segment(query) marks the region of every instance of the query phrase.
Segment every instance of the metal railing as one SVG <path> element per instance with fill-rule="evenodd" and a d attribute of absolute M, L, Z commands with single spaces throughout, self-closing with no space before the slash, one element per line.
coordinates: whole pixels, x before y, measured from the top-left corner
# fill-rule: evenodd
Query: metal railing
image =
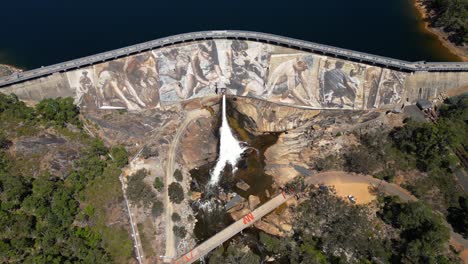
<path fill-rule="evenodd" d="M 204 31 L 180 34 L 154 40 L 88 56 L 23 72 L 18 72 L 11 75 L 0 78 L 0 87 L 33 79 L 46 76 L 58 72 L 63 72 L 100 63 L 106 61 L 170 45 L 185 42 L 212 39 L 225 39 L 223 38 L 260 41 L 275 45 L 286 46 L 320 54 L 338 57 L 359 62 L 405 71 L 415 72 L 418 71 L 468 71 L 468 63 L 462 62 L 411 62 L 379 56 L 321 44 L 266 33 L 232 30 L 226 30 L 222 31 Z"/>

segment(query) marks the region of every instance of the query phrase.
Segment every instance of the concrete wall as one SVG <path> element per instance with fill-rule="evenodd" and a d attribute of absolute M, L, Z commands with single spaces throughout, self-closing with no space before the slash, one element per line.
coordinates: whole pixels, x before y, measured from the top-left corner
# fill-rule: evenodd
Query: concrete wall
<path fill-rule="evenodd" d="M 64 73 L 57 73 L 52 75 L 41 78 L 20 83 L 9 86 L 5 88 L 1 88 L 0 91 L 6 94 L 14 93 L 17 94 L 20 99 L 28 101 L 39 101 L 45 98 L 68 97 L 75 97 L 76 95 L 75 90 L 70 88 L 68 81 Z"/>
<path fill-rule="evenodd" d="M 0 90 L 5 93 L 15 93 L 23 100 L 36 101 L 48 97 L 73 96 L 76 103 L 85 109 L 95 109 L 107 106 L 112 107 L 122 107 L 136 111 L 170 104 L 189 99 L 215 94 L 218 88 L 225 88 L 231 94 L 260 98 L 272 102 L 319 109 L 354 109 L 389 108 L 402 103 L 407 98 L 412 101 L 418 98 L 431 98 L 443 90 L 453 89 L 468 84 L 466 72 L 443 73 L 421 73 L 411 74 L 310 53 L 302 51 L 259 42 L 239 40 L 216 39 L 216 40 L 195 41 L 170 46 L 63 73 L 60 73 L 7 87 Z"/>
<path fill-rule="evenodd" d="M 406 77 L 405 88 L 406 93 L 405 98 L 410 102 L 414 102 L 420 99 L 425 99 L 432 100 L 442 93 L 453 95 L 463 92 L 468 92 L 468 72 L 416 72 Z"/>

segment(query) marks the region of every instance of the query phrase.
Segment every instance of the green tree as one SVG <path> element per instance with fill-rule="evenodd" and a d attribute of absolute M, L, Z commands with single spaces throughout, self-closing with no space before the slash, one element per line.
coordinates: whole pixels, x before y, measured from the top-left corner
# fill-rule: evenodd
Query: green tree
<path fill-rule="evenodd" d="M 177 213 L 173 213 L 171 217 L 172 219 L 172 221 L 177 222 L 179 222 L 181 219 L 180 215 Z"/>
<path fill-rule="evenodd" d="M 445 247 L 450 236 L 449 229 L 445 226 L 444 221 L 441 216 L 435 214 L 428 206 L 421 202 L 400 203 L 397 199 L 391 198 L 385 198 L 383 206 L 379 214 L 383 216 L 383 220 L 397 228 L 401 229 L 401 240 L 396 248 L 400 250 L 396 254 L 394 259 L 398 259 L 403 262 L 416 263 L 438 263 L 435 261 L 444 257 Z"/>
<path fill-rule="evenodd" d="M 155 200 L 156 196 L 148 185 L 144 182 L 144 178 L 147 176 L 148 172 L 146 169 L 140 169 L 129 177 L 127 189 L 127 195 L 130 200 L 135 203 L 142 203 L 145 207 L 150 205 L 153 200 Z"/>
<path fill-rule="evenodd" d="M 172 203 L 180 204 L 184 199 L 184 194 L 182 186 L 179 183 L 175 182 L 174 182 L 169 185 L 168 193 L 169 191 L 169 197 Z"/>
<path fill-rule="evenodd" d="M 152 213 L 153 217 L 157 217 L 161 215 L 164 210 L 164 207 L 162 202 L 158 200 L 157 199 L 154 203 L 153 201 L 152 209 Z"/>
<path fill-rule="evenodd" d="M 231 242 L 228 247 L 226 251 L 225 258 L 225 262 L 223 263 L 232 264 L 240 263 L 245 264 L 256 264 L 260 263 L 260 257 L 252 252 L 247 246 L 243 246 L 240 244 L 236 242 Z"/>
<path fill-rule="evenodd" d="M 273 253 L 277 253 L 279 252 L 281 247 L 281 243 L 280 239 L 277 238 L 267 234 L 263 232 L 260 232 L 259 236 L 261 244 L 262 242 L 268 251 Z"/>
<path fill-rule="evenodd" d="M 164 184 L 160 177 L 155 177 L 155 179 L 153 185 L 156 190 L 160 192 L 163 189 L 164 185 Z"/>
<path fill-rule="evenodd" d="M 173 176 L 174 176 L 175 179 L 179 182 L 181 182 L 183 180 L 183 176 L 181 171 L 178 169 L 176 169 Z"/>
<path fill-rule="evenodd" d="M 102 140 L 98 139 L 93 139 L 90 143 L 89 153 L 92 155 L 102 156 L 107 154 L 108 152 L 108 150 L 104 144 Z"/>
<path fill-rule="evenodd" d="M 7 138 L 5 134 L 0 131 L 0 149 L 8 149 L 12 144 L 12 142 Z"/>
<path fill-rule="evenodd" d="M 6 95 L 0 92 L 0 113 L 4 116 L 11 118 L 19 119 L 23 120 L 32 121 L 35 117 L 34 109 L 28 107 L 21 101 L 18 98 L 15 94 Z"/>
<path fill-rule="evenodd" d="M 7 210 L 18 209 L 21 203 L 30 193 L 31 188 L 29 181 L 24 177 L 20 175 L 11 175 L 0 173 L 0 186 L 2 190 L 0 193 L 1 208 Z"/>
<path fill-rule="evenodd" d="M 123 146 L 114 146 L 116 147 L 112 147 L 110 152 L 113 159 L 116 164 L 119 168 L 123 168 L 124 166 L 128 164 L 128 154 L 126 150 Z"/>
<path fill-rule="evenodd" d="M 59 98 L 53 99 L 48 98 L 42 100 L 36 106 L 36 111 L 42 120 L 48 121 L 55 125 L 63 127 L 68 123 L 81 127 L 82 125 L 79 119 L 79 111 L 77 107 L 73 103 L 73 98 L 69 97 L 65 98 Z"/>
<path fill-rule="evenodd" d="M 449 221 L 456 231 L 460 233 L 466 238 L 468 237 L 468 198 L 465 196 L 461 196 L 463 197 L 459 197 L 459 205 L 448 208 L 448 219 Z"/>
<path fill-rule="evenodd" d="M 173 226 L 173 231 L 176 236 L 180 238 L 184 238 L 186 236 L 187 232 L 185 228 L 186 227 L 180 226 Z"/>

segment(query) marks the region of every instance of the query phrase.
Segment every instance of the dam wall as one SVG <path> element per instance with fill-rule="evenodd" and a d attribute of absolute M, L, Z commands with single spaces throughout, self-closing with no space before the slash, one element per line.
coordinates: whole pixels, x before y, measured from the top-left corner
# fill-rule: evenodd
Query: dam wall
<path fill-rule="evenodd" d="M 282 43 L 267 43 L 260 39 L 255 41 L 242 39 L 214 38 L 176 43 L 102 62 L 98 61 L 75 68 L 48 73 L 53 68 L 61 69 L 59 66 L 50 66 L 43 70 L 49 74 L 41 75 L 34 71 L 22 73 L 20 81 L 5 81 L 1 93 L 16 93 L 20 99 L 32 102 L 47 98 L 72 96 L 82 109 L 123 108 L 133 111 L 155 108 L 176 103 L 181 101 L 215 94 L 222 89 L 233 95 L 254 97 L 276 103 L 315 109 L 350 109 L 361 110 L 377 108 L 392 108 L 406 102 L 413 102 L 421 98 L 432 99 L 442 92 L 467 88 L 468 63 L 446 64 L 423 64 L 400 62 L 396 60 L 388 59 L 388 65 L 383 62 L 385 58 L 377 57 L 373 60 L 346 58 L 340 53 L 306 49 L 299 45 L 279 45 Z"/>
<path fill-rule="evenodd" d="M 436 98 L 442 93 L 450 96 L 464 92 L 468 92 L 468 72 L 461 73 L 459 72 L 416 72 L 407 76 L 404 87 L 408 101 L 413 102 L 419 99 L 424 99 L 431 100 Z"/>

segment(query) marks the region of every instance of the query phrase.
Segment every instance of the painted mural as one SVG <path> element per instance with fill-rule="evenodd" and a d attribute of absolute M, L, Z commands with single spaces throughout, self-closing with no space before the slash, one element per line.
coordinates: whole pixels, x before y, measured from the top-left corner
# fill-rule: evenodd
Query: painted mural
<path fill-rule="evenodd" d="M 153 108 L 159 105 L 158 77 L 155 70 L 155 58 L 148 53 L 143 53 L 138 55 L 128 57 L 96 65 L 91 68 L 85 68 L 66 73 L 71 88 L 76 90 L 75 102 L 82 107 L 90 109 L 103 108 L 125 108 L 131 110 L 139 110 L 149 108 Z"/>
<path fill-rule="evenodd" d="M 257 42 L 238 40 L 208 40 L 174 45 L 66 73 L 69 83 L 76 94 L 75 102 L 85 108 L 123 107 L 132 110 L 150 109 L 184 100 L 215 94 L 223 87 L 230 94 L 255 97 L 279 103 L 314 108 L 339 109 L 367 109 L 399 104 L 404 92 L 403 86 L 406 74 L 382 68 L 304 52 L 288 48 Z"/>

